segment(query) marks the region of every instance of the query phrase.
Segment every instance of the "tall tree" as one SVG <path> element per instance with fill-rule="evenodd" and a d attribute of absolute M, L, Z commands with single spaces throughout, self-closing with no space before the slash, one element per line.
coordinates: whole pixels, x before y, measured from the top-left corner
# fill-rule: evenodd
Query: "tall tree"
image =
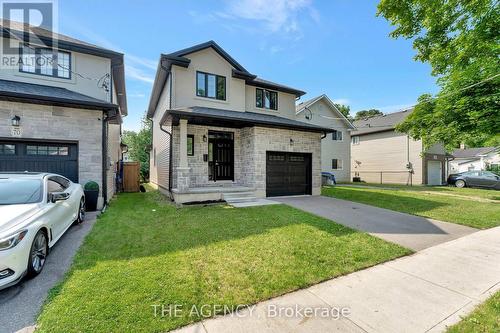
<path fill-rule="evenodd" d="M 138 132 L 125 130 L 123 133 L 123 142 L 128 146 L 128 150 L 129 156 L 131 160 L 140 162 L 140 168 L 141 178 L 146 181 L 149 177 L 149 150 L 151 146 L 152 142 L 152 138 L 151 123 L 147 118 L 145 113 L 141 120 L 141 128 Z"/>
<path fill-rule="evenodd" d="M 379 115 L 383 115 L 383 114 L 380 110 L 376 109 L 370 109 L 368 110 L 363 110 L 356 112 L 354 120 L 357 120 L 371 117 Z"/>
<path fill-rule="evenodd" d="M 429 63 L 440 87 L 439 93 L 433 98 L 429 93 L 420 96 L 414 111 L 397 129 L 423 141 L 426 146 L 441 141 L 450 149 L 457 146 L 462 142 L 478 144 L 494 141 L 500 130 L 500 13 L 498 0 L 449 0 L 445 1 L 425 0 L 381 0 L 378 6 L 378 14 L 384 17 L 395 26 L 395 30 L 390 33 L 391 37 L 413 39 L 413 45 L 416 52 L 415 60 Z"/>
<path fill-rule="evenodd" d="M 350 115 L 350 106 L 341 104 L 335 104 L 336 107 L 347 119 L 352 120 L 352 117 Z"/>

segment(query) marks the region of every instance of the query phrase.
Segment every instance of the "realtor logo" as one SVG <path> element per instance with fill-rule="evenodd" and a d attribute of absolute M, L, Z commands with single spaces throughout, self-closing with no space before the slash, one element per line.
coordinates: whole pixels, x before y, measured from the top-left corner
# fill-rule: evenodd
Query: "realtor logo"
<path fill-rule="evenodd" d="M 8 55 L 15 56 L 19 55 L 19 49 L 21 44 L 26 44 L 42 46 L 50 48 L 56 48 L 57 39 L 54 36 L 54 32 L 57 32 L 56 21 L 56 14 L 57 2 L 48 0 L 42 1 L 33 0 L 27 1 L 0 0 L 1 6 L 1 17 L 4 19 L 2 23 L 4 36 L 9 38 L 3 38 L 2 49 L 3 57 Z"/>

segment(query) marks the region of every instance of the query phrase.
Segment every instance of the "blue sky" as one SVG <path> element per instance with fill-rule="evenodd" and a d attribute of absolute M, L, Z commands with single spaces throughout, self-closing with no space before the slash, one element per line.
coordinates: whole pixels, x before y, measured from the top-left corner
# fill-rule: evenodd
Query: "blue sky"
<path fill-rule="evenodd" d="M 303 0 L 177 1 L 63 1 L 59 0 L 59 32 L 124 53 L 125 57 L 129 115 L 124 122 L 124 129 L 137 130 L 140 126 L 140 118 L 147 107 L 157 64 L 160 53 L 168 53 L 213 39 L 247 69 L 262 78 L 289 85 L 307 92 L 301 99 L 307 99 L 325 93 L 334 101 L 350 105 L 352 112 L 369 108 L 377 108 L 385 112 L 393 112 L 412 104 L 420 94 L 427 92 L 436 93 L 435 79 L 430 75 L 430 66 L 415 61 L 411 41 L 390 39 L 388 35 L 392 28 L 385 19 L 376 17 L 377 1 L 366 0 L 360 1 L 336 0 L 323 1 Z"/>

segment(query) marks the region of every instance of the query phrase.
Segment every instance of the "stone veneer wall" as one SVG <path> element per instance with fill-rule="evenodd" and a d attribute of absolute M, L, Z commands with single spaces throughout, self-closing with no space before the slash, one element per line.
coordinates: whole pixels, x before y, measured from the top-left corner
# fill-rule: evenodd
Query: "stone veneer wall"
<path fill-rule="evenodd" d="M 250 136 L 253 138 L 248 141 L 253 141 L 254 154 L 248 155 L 253 161 L 253 166 L 254 170 L 250 170 L 243 182 L 253 182 L 258 197 L 266 197 L 266 151 L 273 151 L 307 153 L 312 153 L 312 195 L 319 195 L 321 192 L 321 134 L 309 132 L 281 129 L 258 127 L 252 127 Z M 290 139 L 294 141 L 290 145 Z"/>
<path fill-rule="evenodd" d="M 195 125 L 187 124 L 187 135 L 194 135 L 194 156 L 188 156 L 188 165 L 190 168 L 190 187 L 195 187 L 213 185 L 214 182 L 208 180 L 208 162 L 203 162 L 203 154 L 208 154 L 208 131 L 211 130 L 215 131 L 234 132 L 234 183 L 242 184 L 241 173 L 241 154 L 240 133 L 240 129 L 217 127 Z M 172 176 L 173 188 L 177 188 L 177 168 L 179 164 L 179 126 L 173 126 L 173 144 L 172 167 L 173 165 Z M 207 142 L 203 142 L 203 135 L 207 136 Z"/>
<path fill-rule="evenodd" d="M 65 140 L 78 142 L 78 156 L 79 182 L 82 184 L 90 180 L 96 181 L 100 187 L 102 195 L 102 111 L 52 106 L 23 103 L 3 101 L 0 101 L 0 138 L 11 138 L 11 120 L 14 115 L 21 116 L 21 126 L 22 134 L 21 138 L 15 138 L 21 140 L 37 139 L 52 140 Z"/>
<path fill-rule="evenodd" d="M 192 125 L 188 124 L 187 133 L 194 135 L 194 156 L 188 156 L 188 164 L 190 168 L 190 187 L 205 186 L 215 184 L 208 180 L 208 162 L 203 162 L 203 154 L 208 154 L 208 142 L 203 142 L 203 135 L 208 136 L 208 130 L 229 131 L 234 133 L 235 183 L 254 188 L 258 197 L 266 197 L 266 151 L 274 151 L 312 153 L 312 195 L 319 195 L 321 190 L 321 134 L 308 132 L 260 127 L 249 127 L 241 129 L 235 129 Z M 172 176 L 173 188 L 176 188 L 176 180 L 179 157 L 179 126 L 173 126 L 173 172 Z M 290 137 L 294 142 L 292 146 L 290 143 Z"/>

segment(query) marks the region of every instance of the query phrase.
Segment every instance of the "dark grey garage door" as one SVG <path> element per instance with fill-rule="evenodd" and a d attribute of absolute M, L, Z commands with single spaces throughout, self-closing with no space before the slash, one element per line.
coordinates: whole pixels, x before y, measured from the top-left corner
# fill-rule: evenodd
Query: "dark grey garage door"
<path fill-rule="evenodd" d="M 71 143 L 43 142 L 17 141 L 2 141 L 0 138 L 0 172 L 24 171 L 37 172 L 48 172 L 60 174 L 75 182 L 78 182 L 78 155 L 77 144 Z"/>
<path fill-rule="evenodd" d="M 266 192 L 267 196 L 275 196 L 294 195 L 311 194 L 311 181 L 312 177 L 311 162 L 311 154 L 299 153 L 271 152 L 266 152 Z"/>

